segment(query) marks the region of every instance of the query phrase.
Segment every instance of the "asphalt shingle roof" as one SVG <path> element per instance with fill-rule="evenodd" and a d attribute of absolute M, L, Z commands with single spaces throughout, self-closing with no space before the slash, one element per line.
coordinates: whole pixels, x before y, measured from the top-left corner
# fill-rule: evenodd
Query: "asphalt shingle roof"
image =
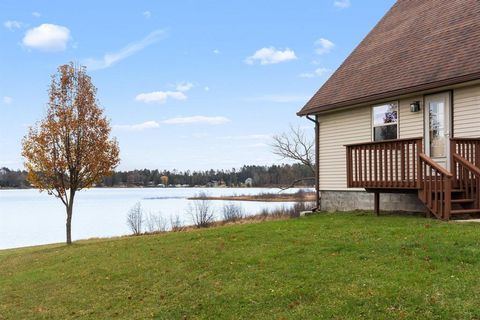
<path fill-rule="evenodd" d="M 415 92 L 472 80 L 480 79 L 480 0 L 398 0 L 397 2 L 321 88 L 316 93 L 298 114 L 302 115 L 311 114 L 343 107 Z"/>

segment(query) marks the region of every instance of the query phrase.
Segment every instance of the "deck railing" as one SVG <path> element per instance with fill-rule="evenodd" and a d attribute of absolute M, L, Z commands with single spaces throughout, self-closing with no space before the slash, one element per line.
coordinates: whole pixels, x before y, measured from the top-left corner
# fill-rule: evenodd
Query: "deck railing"
<path fill-rule="evenodd" d="M 480 166 L 480 138 L 451 138 L 451 149 L 450 151 L 452 155 L 457 154 L 468 161 L 477 166 Z"/>
<path fill-rule="evenodd" d="M 419 156 L 419 177 L 422 177 L 419 182 L 420 188 L 419 196 L 430 212 L 431 212 L 438 218 L 448 220 L 450 216 L 451 208 L 452 174 L 425 154 L 421 153 Z"/>
<path fill-rule="evenodd" d="M 410 139 L 403 139 L 347 145 L 346 150 L 347 174 L 347 181 L 348 187 L 352 187 L 378 189 L 415 189 L 419 187 L 418 170 L 419 166 L 418 161 L 418 156 L 422 151 L 422 138 L 412 138 Z"/>
<path fill-rule="evenodd" d="M 480 181 L 480 169 L 472 163 L 458 154 L 453 154 L 452 159 L 452 163 L 455 168 L 455 178 L 457 182 L 457 186 L 462 189 L 464 193 L 466 198 L 474 201 L 474 207 L 479 209 L 480 201 Z"/>
<path fill-rule="evenodd" d="M 453 176 L 453 182 L 455 186 L 459 186 L 459 166 L 458 161 L 455 161 L 454 156 L 456 154 L 460 157 L 477 167 L 480 167 L 480 138 L 451 138 L 450 141 L 451 165 L 451 169 Z"/>

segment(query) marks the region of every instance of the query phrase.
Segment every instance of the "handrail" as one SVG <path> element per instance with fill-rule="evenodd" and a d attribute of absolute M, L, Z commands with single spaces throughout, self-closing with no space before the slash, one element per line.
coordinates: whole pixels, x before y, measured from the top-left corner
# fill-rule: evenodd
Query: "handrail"
<path fill-rule="evenodd" d="M 432 159 L 425 154 L 420 152 L 419 157 L 432 167 L 438 171 L 443 175 L 447 176 L 448 177 L 453 177 L 453 175 L 448 171 Z"/>
<path fill-rule="evenodd" d="M 343 146 L 345 147 L 351 147 L 373 145 L 377 145 L 388 144 L 400 142 L 415 141 L 424 139 L 421 137 L 415 137 L 414 138 L 410 138 L 396 139 L 390 140 L 374 141 L 361 143 L 347 144 Z"/>
<path fill-rule="evenodd" d="M 462 165 L 466 167 L 474 174 L 479 177 L 480 177 L 480 169 L 464 158 L 457 154 L 453 154 L 452 156 L 456 161 L 461 163 Z"/>
<path fill-rule="evenodd" d="M 455 184 L 462 189 L 468 199 L 473 199 L 475 208 L 478 208 L 480 204 L 480 169 L 472 163 L 458 154 L 452 154 L 452 165 L 454 169 L 455 175 Z"/>
<path fill-rule="evenodd" d="M 450 151 L 451 163 L 453 164 L 459 159 L 455 159 L 454 156 L 456 154 L 474 166 L 480 167 L 480 138 L 450 138 Z M 454 181 L 455 187 L 458 183 L 457 175 L 458 177 L 459 173 L 457 171 L 457 165 L 452 165 L 451 168 L 454 177 Z"/>
<path fill-rule="evenodd" d="M 419 176 L 421 180 L 419 194 L 420 198 L 430 212 L 434 214 L 438 219 L 449 220 L 451 212 L 451 195 L 453 175 L 425 154 L 420 152 L 419 157 Z"/>
<path fill-rule="evenodd" d="M 450 140 L 455 141 L 480 141 L 480 138 L 467 138 L 453 137 L 455 138 L 450 138 Z"/>

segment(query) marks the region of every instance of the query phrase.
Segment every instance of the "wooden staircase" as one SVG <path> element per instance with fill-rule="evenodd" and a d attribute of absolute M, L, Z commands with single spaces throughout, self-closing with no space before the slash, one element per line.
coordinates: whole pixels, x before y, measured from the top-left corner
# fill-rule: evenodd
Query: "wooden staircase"
<path fill-rule="evenodd" d="M 480 215 L 480 169 L 466 158 L 472 158 L 474 154 L 474 150 L 467 150 L 460 155 L 455 147 L 451 157 L 451 162 L 452 172 L 449 172 L 423 153 L 419 154 L 419 177 L 424 177 L 420 180 L 418 192 L 419 199 L 423 202 L 429 212 L 439 219 L 448 220 L 452 218 L 461 219 L 468 219 Z"/>

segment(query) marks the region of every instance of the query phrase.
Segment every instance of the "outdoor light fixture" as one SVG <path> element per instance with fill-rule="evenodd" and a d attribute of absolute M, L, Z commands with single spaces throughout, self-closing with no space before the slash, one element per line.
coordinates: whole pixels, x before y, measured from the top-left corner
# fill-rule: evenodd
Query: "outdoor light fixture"
<path fill-rule="evenodd" d="M 420 101 L 415 101 L 410 104 L 410 111 L 413 112 L 419 112 L 420 110 Z"/>

